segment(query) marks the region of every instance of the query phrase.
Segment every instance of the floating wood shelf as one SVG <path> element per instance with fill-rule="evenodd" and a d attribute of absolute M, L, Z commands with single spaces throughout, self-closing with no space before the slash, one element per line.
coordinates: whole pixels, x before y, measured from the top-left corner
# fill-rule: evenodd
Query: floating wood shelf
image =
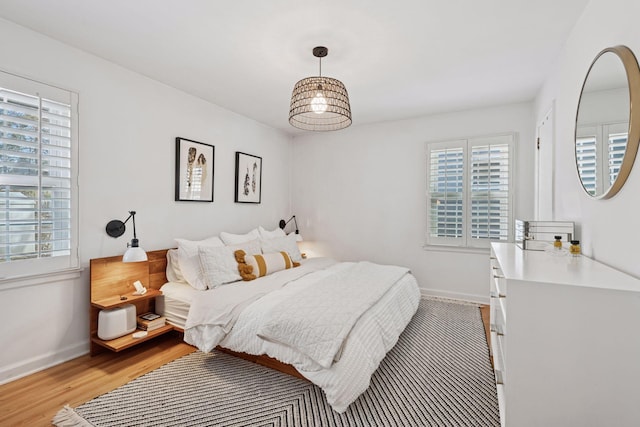
<path fill-rule="evenodd" d="M 154 289 L 148 289 L 144 295 L 135 295 L 131 292 L 123 295 L 115 295 L 95 301 L 90 302 L 92 305 L 100 309 L 109 309 L 118 307 L 124 305 L 156 297 L 162 295 L 161 291 Z M 127 297 L 122 301 L 121 296 Z"/>
<path fill-rule="evenodd" d="M 92 338 L 92 342 L 113 351 L 118 352 L 125 349 L 173 330 L 173 326 L 168 324 L 160 328 L 149 331 L 147 337 L 137 338 L 133 338 L 132 334 L 141 330 L 137 330 L 124 336 L 111 340 L 106 341 L 98 338 L 97 336 Z"/>

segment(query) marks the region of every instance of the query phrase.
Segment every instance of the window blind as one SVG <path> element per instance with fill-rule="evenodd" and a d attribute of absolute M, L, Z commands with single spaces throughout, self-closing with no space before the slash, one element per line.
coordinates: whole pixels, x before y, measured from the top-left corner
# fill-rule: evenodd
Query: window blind
<path fill-rule="evenodd" d="M 75 223 L 74 183 L 73 110 L 70 93 L 66 92 L 62 100 L 45 98 L 37 91 L 23 92 L 7 86 L 6 81 L 20 79 L 14 76 L 0 76 L 0 158 L 0 263 L 7 265 L 19 261 L 59 258 L 59 261 L 45 263 L 42 270 L 31 264 L 23 265 L 22 271 L 14 268 L 14 273 L 39 273 L 78 265 L 73 228 Z M 36 82 L 26 80 L 26 86 L 37 86 Z"/>
<path fill-rule="evenodd" d="M 486 247 L 491 240 L 505 241 L 511 239 L 512 222 L 512 192 L 511 187 L 512 173 L 511 162 L 514 135 L 500 136 L 476 138 L 428 144 L 427 179 L 427 244 L 461 246 Z"/>
<path fill-rule="evenodd" d="M 611 186 L 617 177 L 625 154 L 628 137 L 627 131 L 622 133 L 614 133 L 609 135 L 608 144 L 608 185 Z"/>
<path fill-rule="evenodd" d="M 434 149 L 429 153 L 430 159 L 429 178 L 429 198 L 430 204 L 428 224 L 428 230 L 431 240 L 441 241 L 461 239 L 463 235 L 464 214 L 463 210 L 464 182 L 464 147 L 454 147 L 450 148 Z"/>
<path fill-rule="evenodd" d="M 509 236 L 510 217 L 509 174 L 510 164 L 508 144 L 488 145 L 472 146 L 470 156 L 470 189 L 471 211 L 471 239 L 507 240 Z"/>
<path fill-rule="evenodd" d="M 617 177 L 623 160 L 628 138 L 628 123 L 603 123 L 589 126 L 582 126 L 577 129 L 576 146 L 576 161 L 580 177 L 586 191 L 593 196 L 604 193 L 613 183 Z"/>
<path fill-rule="evenodd" d="M 576 160 L 579 174 L 585 189 L 590 195 L 595 195 L 598 188 L 597 181 L 597 142 L 596 135 L 584 135 L 576 138 Z"/>

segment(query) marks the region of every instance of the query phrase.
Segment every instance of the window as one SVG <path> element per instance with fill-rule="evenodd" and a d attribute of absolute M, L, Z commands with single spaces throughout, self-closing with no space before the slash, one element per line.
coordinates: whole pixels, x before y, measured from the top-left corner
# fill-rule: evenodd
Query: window
<path fill-rule="evenodd" d="M 469 247 L 488 247 L 490 241 L 512 241 L 513 208 L 511 184 L 512 180 L 512 160 L 514 148 L 514 135 L 492 136 L 427 144 L 427 244 Z"/>
<path fill-rule="evenodd" d="M 613 183 L 617 177 L 625 152 L 628 136 L 628 128 L 626 123 L 607 123 L 590 126 L 581 126 L 577 129 L 576 142 L 576 161 L 581 180 L 586 191 L 593 196 L 604 193 Z"/>
<path fill-rule="evenodd" d="M 7 277 L 38 274 L 78 267 L 77 247 L 77 94 L 5 73 L 0 73 L 0 264 Z"/>
<path fill-rule="evenodd" d="M 587 192 L 592 195 L 596 194 L 597 187 L 596 176 L 596 157 L 597 159 L 596 138 L 595 133 L 588 132 L 584 131 L 582 135 L 576 137 L 576 158 L 578 170 L 584 187 Z"/>

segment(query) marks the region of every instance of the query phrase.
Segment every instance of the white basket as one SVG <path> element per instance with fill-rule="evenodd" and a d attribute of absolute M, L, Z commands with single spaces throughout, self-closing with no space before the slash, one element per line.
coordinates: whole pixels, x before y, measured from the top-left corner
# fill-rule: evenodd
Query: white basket
<path fill-rule="evenodd" d="M 136 329 L 136 310 L 135 306 L 131 304 L 127 304 L 113 309 L 101 310 L 98 317 L 98 337 L 103 340 L 109 340 L 117 338 L 132 332 Z"/>

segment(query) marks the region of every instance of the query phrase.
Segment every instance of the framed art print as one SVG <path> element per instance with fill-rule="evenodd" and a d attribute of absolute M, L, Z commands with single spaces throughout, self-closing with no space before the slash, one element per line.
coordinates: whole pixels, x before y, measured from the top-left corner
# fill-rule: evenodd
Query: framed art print
<path fill-rule="evenodd" d="M 214 146 L 183 138 L 177 137 L 176 142 L 175 195 L 175 201 L 188 201 L 213 202 L 214 154 Z"/>
<path fill-rule="evenodd" d="M 240 203 L 261 203 L 261 186 L 262 164 L 262 158 L 241 152 L 236 152 L 235 183 L 235 202 Z"/>

